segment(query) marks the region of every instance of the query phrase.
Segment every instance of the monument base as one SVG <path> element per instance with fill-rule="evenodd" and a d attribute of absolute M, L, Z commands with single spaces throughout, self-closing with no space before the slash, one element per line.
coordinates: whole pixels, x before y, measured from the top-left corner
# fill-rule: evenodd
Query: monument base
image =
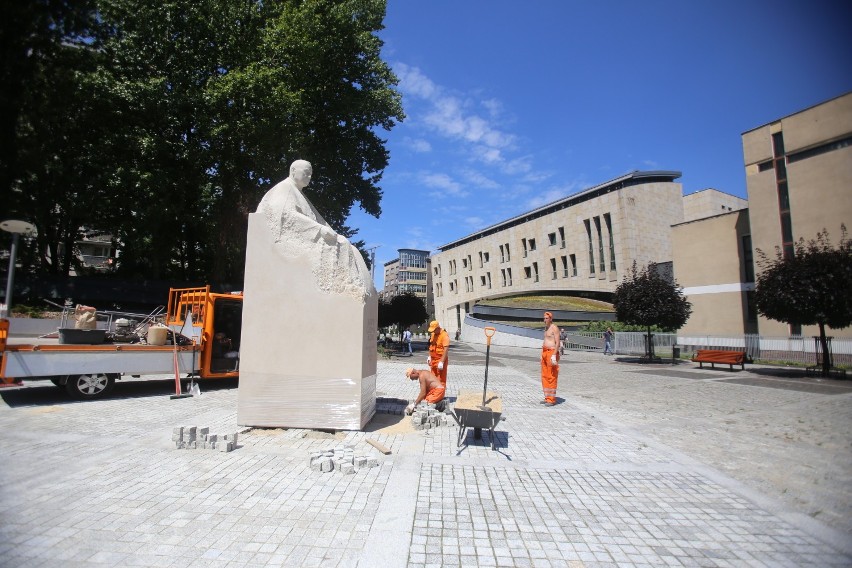
<path fill-rule="evenodd" d="M 303 255 L 282 254 L 282 249 L 292 251 L 293 246 L 281 247 L 275 240 L 263 214 L 250 214 L 245 276 L 237 418 L 238 425 L 245 426 L 353 430 L 362 429 L 375 414 L 376 380 L 377 294 L 373 288 L 364 299 L 319 290 L 316 280 L 317 260 L 308 247 Z M 342 278 L 346 275 L 323 274 L 324 278 Z"/>

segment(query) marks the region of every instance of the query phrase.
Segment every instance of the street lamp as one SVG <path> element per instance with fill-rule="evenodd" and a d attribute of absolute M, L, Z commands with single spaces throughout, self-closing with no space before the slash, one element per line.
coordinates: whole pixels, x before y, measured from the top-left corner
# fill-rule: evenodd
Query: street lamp
<path fill-rule="evenodd" d="M 7 277 L 7 283 L 5 299 L 5 306 L 0 305 L 0 317 L 6 317 L 10 312 L 12 304 L 12 292 L 14 280 L 14 273 L 16 260 L 17 248 L 20 234 L 34 235 L 36 232 L 36 227 L 29 222 L 18 220 L 5 220 L 0 223 L 0 229 L 12 233 L 13 238 L 10 255 L 9 267 Z"/>

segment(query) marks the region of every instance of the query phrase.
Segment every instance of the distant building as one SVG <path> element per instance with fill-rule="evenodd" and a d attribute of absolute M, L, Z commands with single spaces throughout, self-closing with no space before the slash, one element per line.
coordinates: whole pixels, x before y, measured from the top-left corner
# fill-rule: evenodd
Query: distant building
<path fill-rule="evenodd" d="M 711 189 L 684 197 L 681 184 L 676 182 L 682 173 L 675 171 L 635 171 L 501 222 L 442 246 L 432 259 L 432 271 L 436 318 L 450 331 L 460 328 L 465 316 L 476 302 L 490 298 L 530 293 L 566 293 L 611 301 L 614 290 L 635 261 L 640 268 L 649 263 L 672 263 L 672 226 L 685 220 L 746 208 L 746 200 Z"/>
<path fill-rule="evenodd" d="M 399 257 L 384 264 L 384 285 L 381 295 L 387 301 L 399 294 L 410 293 L 422 299 L 429 314 L 433 313 L 433 300 L 430 269 L 431 260 L 429 256 L 429 251 L 412 249 L 398 249 Z"/>
<path fill-rule="evenodd" d="M 734 211 L 698 221 L 687 220 L 673 228 L 675 276 L 693 306 L 693 313 L 682 332 L 728 334 L 759 333 L 766 336 L 818 335 L 817 327 L 800 329 L 760 317 L 754 309 L 753 292 L 759 269 L 755 262 L 758 249 L 774 259 L 776 248 L 787 255 L 793 254 L 793 244 L 801 238 L 812 240 L 820 230 L 827 229 L 835 246 L 839 242 L 842 223 L 852 230 L 852 92 L 748 131 L 742 134 L 748 201 L 748 210 Z M 848 329 L 843 332 L 835 335 L 850 336 Z"/>

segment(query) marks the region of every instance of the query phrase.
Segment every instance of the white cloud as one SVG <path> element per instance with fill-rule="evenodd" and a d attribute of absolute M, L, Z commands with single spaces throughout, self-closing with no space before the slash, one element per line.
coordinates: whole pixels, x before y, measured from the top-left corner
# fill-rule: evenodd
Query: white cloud
<path fill-rule="evenodd" d="M 398 62 L 393 68 L 400 78 L 400 90 L 406 95 L 425 100 L 430 106 L 422 118 L 423 123 L 442 136 L 475 145 L 471 148 L 472 157 L 493 164 L 502 162 L 503 157 L 499 150 L 512 147 L 517 137 L 500 129 L 493 121 L 500 113 L 503 105 L 495 99 L 489 99 L 478 102 L 488 111 L 488 119 L 469 111 L 467 104 L 461 98 L 446 93 L 417 68 Z M 416 125 L 419 117 L 415 116 L 413 120 Z"/>
<path fill-rule="evenodd" d="M 422 184 L 428 187 L 443 190 L 440 192 L 434 192 L 429 195 L 436 197 L 445 197 L 448 195 L 459 197 L 467 196 L 468 194 L 463 188 L 461 184 L 455 181 L 449 176 L 443 173 L 434 173 L 422 172 L 419 177 Z"/>
<path fill-rule="evenodd" d="M 475 231 L 484 227 L 486 222 L 480 217 L 476 216 L 471 216 L 473 217 L 468 217 L 464 219 L 464 224 L 468 226 L 471 231 Z"/>
<path fill-rule="evenodd" d="M 432 151 L 432 147 L 430 143 L 426 140 L 421 138 L 413 139 L 415 138 L 405 137 L 403 140 L 403 144 L 415 152 L 420 153 L 427 153 Z"/>
<path fill-rule="evenodd" d="M 478 171 L 467 169 L 461 172 L 467 183 L 473 186 L 484 189 L 498 189 L 501 185 L 484 174 Z"/>

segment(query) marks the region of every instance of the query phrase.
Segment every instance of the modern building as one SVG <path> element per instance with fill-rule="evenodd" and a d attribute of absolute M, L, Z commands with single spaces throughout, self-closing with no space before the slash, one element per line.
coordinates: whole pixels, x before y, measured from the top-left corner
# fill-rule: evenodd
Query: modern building
<path fill-rule="evenodd" d="M 490 298 L 530 293 L 565 293 L 607 300 L 635 261 L 640 268 L 649 263 L 670 263 L 672 259 L 672 226 L 685 220 L 745 208 L 745 200 L 711 189 L 684 197 L 681 184 L 675 181 L 682 175 L 676 171 L 635 171 L 501 222 L 442 246 L 431 261 L 436 318 L 451 332 L 460 329 L 465 316 L 476 302 Z"/>
<path fill-rule="evenodd" d="M 765 336 L 818 335 L 817 327 L 801 329 L 757 316 L 752 301 L 755 279 L 761 269 L 755 262 L 761 251 L 772 259 L 777 250 L 786 255 L 794 254 L 793 244 L 800 239 L 811 240 L 825 228 L 835 245 L 840 241 L 841 224 L 852 230 L 852 92 L 742 133 L 748 201 L 748 210 L 680 224 L 673 227 L 675 276 L 693 306 L 693 314 L 682 332 L 728 334 L 759 333 Z M 833 335 L 847 337 L 852 335 L 847 329 Z"/>
<path fill-rule="evenodd" d="M 399 294 L 410 293 L 424 300 L 427 312 L 431 315 L 433 311 L 433 300 L 430 268 L 431 260 L 429 256 L 429 251 L 413 249 L 398 249 L 399 257 L 384 264 L 384 285 L 381 296 L 387 301 Z"/>

